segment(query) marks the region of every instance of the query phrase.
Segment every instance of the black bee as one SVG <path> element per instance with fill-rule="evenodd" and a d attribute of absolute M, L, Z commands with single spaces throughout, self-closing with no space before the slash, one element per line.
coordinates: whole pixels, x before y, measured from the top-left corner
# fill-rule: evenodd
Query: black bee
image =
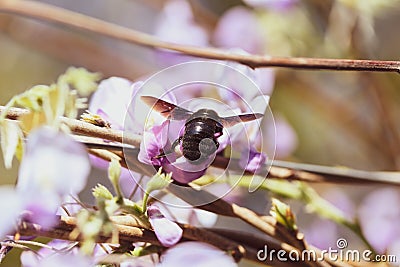
<path fill-rule="evenodd" d="M 259 113 L 251 114 L 242 114 L 237 116 L 221 117 L 213 110 L 209 109 L 200 109 L 195 112 L 190 111 L 168 102 L 151 96 L 141 96 L 141 98 L 144 102 L 162 115 L 171 120 L 186 120 L 184 134 L 175 141 L 172 145 L 172 149 L 173 151 L 178 144 L 182 143 L 182 152 L 183 156 L 194 164 L 199 164 L 203 162 L 211 155 L 216 152 L 219 146 L 217 139 L 219 137 L 223 134 L 223 127 L 230 127 L 240 122 L 247 122 L 261 118 L 263 115 Z M 160 157 L 165 156 L 165 152 L 158 156 Z"/>

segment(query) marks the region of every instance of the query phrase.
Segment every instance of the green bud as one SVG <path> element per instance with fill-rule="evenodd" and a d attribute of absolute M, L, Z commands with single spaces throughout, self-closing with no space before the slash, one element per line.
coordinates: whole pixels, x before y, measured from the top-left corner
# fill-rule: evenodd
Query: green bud
<path fill-rule="evenodd" d="M 100 115 L 92 113 L 91 112 L 87 110 L 84 114 L 81 115 L 81 120 L 100 127 L 111 128 L 110 125 L 111 124 L 100 116 Z"/>
<path fill-rule="evenodd" d="M 122 191 L 121 191 L 120 187 L 119 182 L 121 171 L 121 166 L 119 160 L 120 159 L 112 158 L 108 169 L 108 176 L 116 192 L 119 199 L 123 199 Z"/>
<path fill-rule="evenodd" d="M 146 212 L 147 207 L 147 203 L 150 193 L 156 190 L 161 190 L 167 187 L 172 181 L 172 173 L 167 173 L 169 174 L 162 173 L 162 168 L 160 167 L 158 171 L 148 182 L 146 186 L 146 188 L 143 200 L 143 205 L 142 209 L 143 213 Z"/>
<path fill-rule="evenodd" d="M 272 198 L 272 206 L 270 212 L 270 213 L 277 221 L 277 222 L 286 227 L 286 228 L 294 231 L 297 230 L 296 220 L 294 215 L 288 205 L 278 200 L 279 199 Z"/>
<path fill-rule="evenodd" d="M 93 188 L 92 191 L 93 196 L 97 199 L 101 199 L 100 198 L 107 200 L 111 200 L 113 197 L 112 193 L 104 186 L 100 184 L 97 184 L 96 187 Z"/>
<path fill-rule="evenodd" d="M 162 173 L 162 168 L 160 167 L 158 171 L 148 182 L 146 186 L 146 193 L 150 194 L 153 191 L 157 190 L 161 190 L 167 187 L 172 181 L 172 173 L 170 173 L 166 174 Z"/>

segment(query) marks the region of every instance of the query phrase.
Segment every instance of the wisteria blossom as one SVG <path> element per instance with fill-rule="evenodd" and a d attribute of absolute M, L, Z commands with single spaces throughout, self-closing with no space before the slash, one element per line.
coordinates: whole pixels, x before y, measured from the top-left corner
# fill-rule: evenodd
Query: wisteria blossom
<path fill-rule="evenodd" d="M 53 249 L 47 248 L 41 248 L 36 254 L 31 251 L 24 251 L 21 255 L 21 263 L 23 267 L 30 267 L 43 266 L 48 267 L 52 266 L 69 267 L 75 266 L 80 267 L 84 267 L 93 266 L 94 264 L 90 258 L 81 254 L 76 246 L 74 249 L 68 241 L 54 239 L 47 244 L 47 245 Z"/>
<path fill-rule="evenodd" d="M 214 213 L 192 207 L 191 205 L 180 199 L 171 194 L 168 194 L 161 198 L 160 201 L 153 204 L 155 206 L 157 206 L 164 216 L 170 220 L 185 224 L 188 224 L 201 227 L 210 227 L 214 226 L 217 220 L 218 216 Z M 224 188 L 222 190 L 224 194 L 228 189 Z"/>
<path fill-rule="evenodd" d="M 5 235 L 10 233 L 16 224 L 18 218 L 24 207 L 26 203 L 24 199 L 18 194 L 15 191 L 11 186 L 0 186 L 0 195 L 2 200 L 0 202 L 0 206 L 2 213 L 0 217 L 0 238 L 3 238 Z"/>
<path fill-rule="evenodd" d="M 104 80 L 99 84 L 98 88 L 92 96 L 90 100 L 88 110 L 92 113 L 97 114 L 110 123 L 111 128 L 121 130 L 124 128 L 124 122 L 127 111 L 131 102 L 132 97 L 142 84 L 141 81 L 134 83 L 126 79 L 118 77 L 111 77 Z M 135 182 L 139 182 L 134 179 L 140 177 L 140 174 L 132 175 L 129 170 L 122 168 L 121 170 L 120 183 L 122 192 L 125 196 L 129 196 L 136 186 L 137 186 Z M 94 156 L 90 156 L 92 164 L 99 168 L 106 169 L 109 163 L 104 160 Z M 142 129 L 129 129 L 135 133 L 141 133 Z M 141 192 L 138 189 L 138 194 Z"/>
<path fill-rule="evenodd" d="M 140 86 L 140 82 L 135 84 L 128 80 L 123 78 L 117 77 L 111 77 L 106 79 L 101 82 L 96 90 L 91 97 L 88 109 L 92 113 L 100 115 L 104 119 L 110 123 L 111 128 L 116 129 L 123 129 L 124 121 L 126 112 L 128 109 L 132 95 L 135 89 Z"/>
<path fill-rule="evenodd" d="M 187 266 L 199 267 L 218 266 L 230 267 L 237 266 L 232 257 L 228 255 L 224 252 L 211 245 L 205 243 L 197 242 L 183 242 L 171 248 L 164 253 L 161 258 L 161 262 L 157 265 L 158 267 Z"/>
<path fill-rule="evenodd" d="M 158 17 L 154 32 L 154 35 L 164 41 L 185 45 L 202 46 L 208 45 L 209 41 L 208 42 L 209 37 L 207 31 L 195 22 L 190 5 L 187 1 L 181 0 L 171 0 L 166 2 L 162 11 Z M 175 64 L 193 59 L 193 57 L 186 56 L 170 51 L 163 51 L 161 52 L 157 52 L 159 62 L 169 65 Z"/>
<path fill-rule="evenodd" d="M 16 189 L 17 193 L 25 199 L 24 207 L 25 207 L 24 217 L 30 221 L 40 223 L 45 226 L 51 226 L 55 221 L 55 214 L 62 201 L 67 195 L 79 193 L 85 187 L 90 168 L 90 166 L 85 148 L 69 136 L 52 128 L 42 127 L 31 133 L 26 146 L 26 152 L 21 163 L 19 171 L 19 177 Z"/>
<path fill-rule="evenodd" d="M 396 244 L 400 239 L 400 227 L 398 223 L 400 219 L 400 210 L 397 204 L 400 203 L 400 191 L 390 188 L 384 188 L 372 192 L 365 197 L 360 206 L 358 212 L 359 219 L 364 235 L 378 253 L 385 253 L 389 248 L 391 244 Z"/>
<path fill-rule="evenodd" d="M 183 231 L 178 225 L 165 217 L 161 212 L 157 206 L 148 206 L 147 212 L 149 219 L 150 223 L 152 226 L 158 239 L 164 247 L 170 247 L 174 245 L 181 239 Z"/>
<path fill-rule="evenodd" d="M 218 22 L 217 26 L 213 35 L 213 39 L 216 46 L 227 48 L 239 48 L 249 53 L 262 54 L 266 49 L 266 44 L 261 27 L 257 20 L 255 13 L 248 9 L 243 7 L 233 7 L 224 13 Z"/>
<path fill-rule="evenodd" d="M 308 242 L 313 245 L 321 249 L 327 249 L 330 247 L 337 247 L 336 243 L 338 239 L 343 237 L 341 236 L 342 232 L 339 226 L 334 222 L 327 219 L 321 218 L 314 218 L 305 229 L 304 233 Z M 345 217 L 349 220 L 354 219 L 355 213 L 355 206 L 351 199 L 342 191 L 335 188 L 331 188 L 323 193 L 322 196 L 342 212 Z M 325 233 L 321 236 L 322 231 Z"/>

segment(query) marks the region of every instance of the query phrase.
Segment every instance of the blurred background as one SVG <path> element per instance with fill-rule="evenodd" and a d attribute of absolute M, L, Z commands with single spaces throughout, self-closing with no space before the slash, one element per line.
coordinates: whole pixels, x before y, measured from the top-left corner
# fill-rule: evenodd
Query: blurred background
<path fill-rule="evenodd" d="M 400 37 L 398 29 L 400 22 L 400 1 L 396 0 L 248 0 L 244 1 L 234 0 L 215 1 L 211 0 L 112 0 L 48 0 L 41 1 L 98 18 L 157 36 L 163 40 L 182 44 L 217 47 L 224 49 L 241 49 L 249 53 L 288 57 L 307 57 L 398 60 Z M 333 166 L 345 166 L 366 170 L 400 170 L 400 77 L 393 73 L 310 71 L 277 68 L 262 83 L 271 93 L 270 105 L 276 121 L 277 133 L 277 159 Z M 75 29 L 0 13 L 0 99 L 2 106 L 14 95 L 22 92 L 34 85 L 51 83 L 70 66 L 81 66 L 93 71 L 102 73 L 103 77 L 118 76 L 133 80 L 139 80 L 165 67 L 189 59 L 172 53 L 161 52 Z M 320 185 L 315 188 L 327 198 L 353 215 L 363 202 L 365 195 L 380 188 L 354 185 L 348 186 Z M 305 215 L 298 215 L 306 233 L 312 238 L 317 231 L 306 230 L 329 226 L 329 222 L 310 219 Z M 14 183 L 17 175 L 17 164 L 12 171 L 7 170 L 0 164 L 0 183 Z M 347 230 L 339 229 L 326 239 L 330 242 Z M 385 190 L 400 192 L 392 187 Z M 266 128 L 265 138 L 270 134 Z"/>

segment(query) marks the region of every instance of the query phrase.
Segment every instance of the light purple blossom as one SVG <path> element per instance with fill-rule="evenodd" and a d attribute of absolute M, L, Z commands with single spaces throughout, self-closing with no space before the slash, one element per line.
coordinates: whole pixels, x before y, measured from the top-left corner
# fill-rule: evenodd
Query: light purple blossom
<path fill-rule="evenodd" d="M 275 116 L 276 140 L 275 138 L 276 146 L 276 157 L 279 158 L 283 158 L 287 157 L 292 154 L 297 147 L 298 143 L 298 139 L 296 134 L 292 127 L 283 116 Z"/>
<path fill-rule="evenodd" d="M 194 226 L 205 227 L 212 227 L 216 222 L 218 216 L 214 213 L 209 212 L 204 210 L 193 208 L 192 206 L 181 199 L 171 194 L 167 194 L 159 200 L 160 201 L 153 204 L 153 205 L 157 206 L 165 217 L 172 221 L 175 221 L 184 224 L 189 224 Z"/>
<path fill-rule="evenodd" d="M 90 168 L 87 153 L 84 147 L 69 136 L 52 128 L 43 127 L 38 129 L 30 134 L 26 146 L 26 152 L 22 160 L 19 171 L 19 176 L 16 191 L 25 201 L 25 206 L 24 219 L 50 227 L 55 221 L 55 213 L 63 198 L 70 194 L 77 194 L 85 187 Z"/>
<path fill-rule="evenodd" d="M 246 8 L 237 6 L 239 7 L 234 7 L 225 12 L 219 21 L 214 33 L 213 38 L 215 45 L 224 48 L 240 48 L 250 53 L 261 54 L 265 51 L 265 43 L 260 26 L 254 13 Z"/>
<path fill-rule="evenodd" d="M 142 82 L 140 81 L 134 83 L 126 79 L 118 77 L 111 77 L 104 80 L 100 83 L 98 88 L 92 96 L 89 105 L 88 110 L 93 113 L 101 116 L 111 124 L 111 128 L 120 130 L 124 129 L 124 121 L 134 94 L 140 89 Z M 133 187 L 137 185 L 137 182 L 129 170 L 122 167 L 119 182 L 123 194 L 128 197 L 133 190 Z M 90 155 L 91 163 L 95 166 L 102 169 L 108 169 L 109 162 L 97 157 Z M 133 128 L 135 129 L 128 129 L 133 133 L 140 133 L 141 135 L 143 129 Z M 134 177 L 139 177 L 139 174 L 135 174 Z"/>
<path fill-rule="evenodd" d="M 250 148 L 248 153 L 248 157 L 241 157 L 239 164 L 244 170 L 249 171 L 253 173 L 258 173 L 262 168 L 263 164 L 265 164 L 267 158 L 266 154 L 261 152 L 257 152 L 254 148 Z"/>
<path fill-rule="evenodd" d="M 339 237 L 343 237 L 339 234 L 341 234 L 340 229 L 337 224 L 332 221 L 325 219 L 319 218 L 315 218 L 305 230 L 305 235 L 308 242 L 313 245 L 321 249 L 327 249 L 330 247 L 336 247 L 336 243 Z M 328 201 L 341 211 L 342 211 L 348 220 L 353 220 L 354 218 L 355 208 L 354 204 L 347 194 L 341 190 L 334 188 L 330 188 L 330 189 L 322 193 L 322 197 Z M 324 234 L 320 235 L 322 231 Z"/>
<path fill-rule="evenodd" d="M 203 267 L 214 266 L 235 267 L 237 266 L 232 257 L 226 253 L 211 245 L 205 243 L 192 241 L 190 242 L 184 242 L 177 245 L 169 249 L 162 255 L 160 263 L 156 266 L 161 267 L 173 267 L 180 266 Z"/>
<path fill-rule="evenodd" d="M 354 203 L 353 202 L 346 193 L 339 189 L 335 188 L 332 188 L 322 194 L 322 197 L 331 203 L 336 207 L 341 210 L 348 220 L 353 220 L 355 216 L 355 212 L 356 212 Z"/>
<path fill-rule="evenodd" d="M 143 139 L 141 143 L 138 157 L 139 161 L 147 164 L 161 166 L 168 161 L 172 155 L 168 155 L 168 159 L 165 157 L 158 157 L 162 151 L 167 151 L 172 147 L 168 139 L 169 120 L 165 120 L 161 125 L 155 125 L 148 130 L 143 133 Z"/>
<path fill-rule="evenodd" d="M 325 219 L 317 218 L 312 220 L 306 229 L 304 229 L 304 234 L 306 238 L 307 242 L 318 248 L 323 249 L 336 248 L 336 242 L 339 236 L 338 229 L 337 225 L 332 221 Z"/>
<path fill-rule="evenodd" d="M 390 188 L 385 188 L 374 191 L 366 196 L 363 200 L 358 211 L 359 221 L 361 225 L 363 233 L 366 238 L 379 254 L 384 253 L 389 247 L 393 243 L 400 240 L 400 227 L 399 223 L 400 219 L 400 209 L 398 205 L 400 202 L 400 191 Z"/>
<path fill-rule="evenodd" d="M 0 206 L 1 213 L 0 220 L 0 239 L 4 237 L 5 235 L 10 233 L 15 225 L 19 216 L 22 211 L 25 204 L 25 200 L 19 195 L 15 191 L 15 189 L 9 186 L 0 186 L 0 198 L 1 196 Z"/>
<path fill-rule="evenodd" d="M 177 224 L 170 220 L 165 217 L 161 212 L 157 206 L 152 205 L 147 208 L 147 214 L 149 218 L 150 223 L 153 228 L 156 235 L 161 244 L 166 247 L 170 247 L 174 245 L 181 239 L 183 231 Z"/>
<path fill-rule="evenodd" d="M 168 42 L 185 45 L 202 46 L 208 46 L 208 32 L 195 22 L 189 3 L 187 1 L 179 0 L 166 1 L 162 12 L 158 18 L 155 29 L 154 35 L 160 39 Z M 191 60 L 193 57 L 183 55 L 170 51 L 157 51 L 158 61 L 171 65 Z"/>
<path fill-rule="evenodd" d="M 17 186 L 18 191 L 29 194 L 33 193 L 38 197 L 43 193 L 54 192 L 61 197 L 70 194 L 78 193 L 85 187 L 90 168 L 87 153 L 85 148 L 71 137 L 63 133 L 47 127 L 43 127 L 30 134 L 26 146 L 26 152 L 22 160 L 19 171 L 19 176 Z"/>
<path fill-rule="evenodd" d="M 55 267 L 53 266 L 62 267 L 83 267 L 94 266 L 90 259 L 78 253 L 70 253 L 66 254 L 54 252 L 46 257 L 42 258 L 38 258 L 34 253 L 30 251 L 25 251 L 21 256 L 22 267 L 35 267 L 39 266 L 44 267 Z"/>
<path fill-rule="evenodd" d="M 110 253 L 111 249 L 105 244 L 101 245 L 103 246 L 95 245 L 94 252 L 91 258 L 82 255 L 77 246 L 72 247 L 73 243 L 69 241 L 57 239 L 52 239 L 47 245 L 53 249 L 47 248 L 42 248 L 35 253 L 30 251 L 26 251 L 22 252 L 21 257 L 21 262 L 23 267 L 50 266 L 69 266 L 86 266 L 95 266 L 96 260 L 100 259 Z M 55 265 L 49 265 L 51 264 L 57 264 Z"/>
<path fill-rule="evenodd" d="M 141 256 L 141 257 L 128 260 L 125 261 L 120 264 L 120 267 L 154 267 L 156 266 L 154 261 L 149 255 L 147 256 Z"/>
<path fill-rule="evenodd" d="M 98 88 L 92 96 L 89 105 L 88 110 L 93 113 L 101 116 L 111 124 L 111 128 L 116 129 L 123 129 L 124 121 L 129 105 L 130 105 L 132 96 L 137 89 L 141 86 L 142 82 L 133 83 L 126 79 L 118 77 L 111 77 L 104 80 L 99 84 Z"/>
<path fill-rule="evenodd" d="M 175 161 L 169 164 L 164 164 L 163 167 L 166 172 L 171 172 L 174 174 L 173 179 L 179 183 L 186 184 L 199 178 L 204 175 L 208 167 L 214 159 L 213 155 L 200 164 L 193 164 L 188 160 L 182 156 Z"/>

